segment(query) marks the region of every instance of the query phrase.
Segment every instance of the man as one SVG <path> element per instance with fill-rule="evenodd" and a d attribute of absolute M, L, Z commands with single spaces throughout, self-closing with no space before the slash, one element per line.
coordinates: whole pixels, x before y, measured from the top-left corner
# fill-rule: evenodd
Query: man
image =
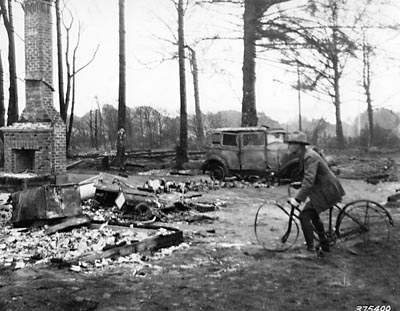
<path fill-rule="evenodd" d="M 330 208 L 336 203 L 340 202 L 345 193 L 339 181 L 330 169 L 327 163 L 317 152 L 310 148 L 306 148 L 306 145 L 309 145 L 306 134 L 299 131 L 295 131 L 290 136 L 288 141 L 289 145 L 288 150 L 290 154 L 300 157 L 300 169 L 303 173 L 303 177 L 300 189 L 295 198 L 289 198 L 288 202 L 295 206 L 299 206 L 301 202 L 305 202 L 307 198 L 309 198 L 299 216 L 300 222 L 307 247 L 307 251 L 314 252 L 314 247 L 313 225 L 319 237 L 321 249 L 326 252 L 329 251 L 329 244 L 326 239 L 324 231 L 324 225 L 319 216 L 321 212 Z"/>

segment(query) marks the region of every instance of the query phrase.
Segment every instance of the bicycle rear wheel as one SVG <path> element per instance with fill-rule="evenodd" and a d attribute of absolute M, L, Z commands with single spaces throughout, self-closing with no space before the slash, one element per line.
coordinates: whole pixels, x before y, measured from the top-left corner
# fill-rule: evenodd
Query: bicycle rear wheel
<path fill-rule="evenodd" d="M 292 218 L 290 231 L 288 231 L 290 213 L 290 209 L 286 209 L 276 202 L 266 202 L 259 207 L 256 214 L 254 224 L 254 230 L 257 241 L 265 250 L 276 252 L 282 252 L 287 250 L 295 244 L 299 235 L 299 227 L 296 221 Z M 288 234 L 287 238 L 283 240 L 283 238 L 287 232 Z"/>
<path fill-rule="evenodd" d="M 393 226 L 393 221 L 391 215 L 383 206 L 376 202 L 368 200 L 359 200 L 348 203 L 339 214 L 337 219 L 336 228 L 338 236 L 341 241 L 343 246 L 355 253 L 371 253 L 379 251 L 388 243 L 390 236 L 391 226 Z"/>

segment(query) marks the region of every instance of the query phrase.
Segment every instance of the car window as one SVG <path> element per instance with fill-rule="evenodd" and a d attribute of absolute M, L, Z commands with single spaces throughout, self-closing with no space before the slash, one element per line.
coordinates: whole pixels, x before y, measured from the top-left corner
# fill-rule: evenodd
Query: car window
<path fill-rule="evenodd" d="M 215 145 L 219 145 L 220 143 L 220 139 L 221 133 L 212 133 L 211 138 L 211 144 Z"/>
<path fill-rule="evenodd" d="M 223 136 L 223 145 L 233 146 L 237 146 L 237 135 L 235 134 L 224 133 Z"/>
<path fill-rule="evenodd" d="M 243 136 L 243 146 L 261 146 L 265 144 L 265 138 L 264 133 L 244 133 Z"/>
<path fill-rule="evenodd" d="M 284 137 L 284 133 L 268 133 L 267 138 L 267 142 L 268 144 L 276 142 L 282 142 L 282 144 L 285 140 Z"/>

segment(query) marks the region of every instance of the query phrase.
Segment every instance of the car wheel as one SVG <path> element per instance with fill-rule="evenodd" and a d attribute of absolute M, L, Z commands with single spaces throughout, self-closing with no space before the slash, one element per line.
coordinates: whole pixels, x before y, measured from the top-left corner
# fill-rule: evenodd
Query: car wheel
<path fill-rule="evenodd" d="M 218 165 L 213 165 L 210 170 L 210 178 L 213 180 L 223 180 L 225 177 L 225 171 L 223 167 L 224 166 Z"/>

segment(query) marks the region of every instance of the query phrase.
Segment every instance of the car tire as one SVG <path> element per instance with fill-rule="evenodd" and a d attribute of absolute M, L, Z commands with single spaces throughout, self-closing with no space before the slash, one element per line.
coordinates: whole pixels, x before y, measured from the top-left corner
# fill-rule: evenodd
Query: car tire
<path fill-rule="evenodd" d="M 224 167 L 221 165 L 214 165 L 210 168 L 209 175 L 212 180 L 224 180 L 226 174 L 225 171 Z"/>

